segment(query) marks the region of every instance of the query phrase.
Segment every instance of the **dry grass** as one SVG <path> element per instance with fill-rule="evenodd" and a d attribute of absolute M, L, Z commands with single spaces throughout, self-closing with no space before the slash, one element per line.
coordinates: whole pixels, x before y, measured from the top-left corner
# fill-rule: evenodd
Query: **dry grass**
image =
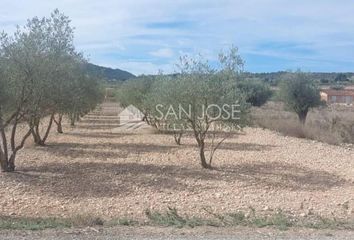
<path fill-rule="evenodd" d="M 180 215 L 176 208 L 169 207 L 166 211 L 158 211 L 146 209 L 145 214 L 148 220 L 142 221 L 138 221 L 128 218 L 113 218 L 109 220 L 105 220 L 101 218 L 88 215 L 81 215 L 70 218 L 38 218 L 16 217 L 4 217 L 0 216 L 0 230 L 29 230 L 60 229 L 76 227 L 77 228 L 84 228 L 84 227 L 98 231 L 95 227 L 133 226 L 146 226 L 171 227 L 182 228 L 186 227 L 190 228 L 207 226 L 220 227 L 231 227 L 240 226 L 256 228 L 272 227 L 283 231 L 288 229 L 298 227 L 302 228 L 342 230 L 354 230 L 354 220 L 330 218 L 314 215 L 307 217 L 296 217 L 279 209 L 270 211 L 265 214 L 258 215 L 252 207 L 246 211 L 240 211 L 221 214 L 213 212 L 205 208 L 204 210 L 210 215 L 201 218 L 184 214 Z"/>
<path fill-rule="evenodd" d="M 283 105 L 278 102 L 270 102 L 260 108 L 252 108 L 252 114 L 254 125 L 280 132 L 285 135 L 301 138 L 306 138 L 333 144 L 340 144 L 345 143 L 354 144 L 354 106 L 346 106 L 334 105 L 327 107 L 322 107 L 309 112 L 308 118 L 305 126 L 302 126 L 299 122 L 296 115 L 293 113 L 285 111 Z"/>

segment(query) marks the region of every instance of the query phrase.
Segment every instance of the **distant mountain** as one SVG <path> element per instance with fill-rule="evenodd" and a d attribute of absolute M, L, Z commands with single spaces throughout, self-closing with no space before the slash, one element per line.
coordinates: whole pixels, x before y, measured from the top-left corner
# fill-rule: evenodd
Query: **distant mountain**
<path fill-rule="evenodd" d="M 136 76 L 129 72 L 119 69 L 115 69 L 107 67 L 100 66 L 90 63 L 89 62 L 86 66 L 86 70 L 89 74 L 103 79 L 110 82 L 120 81 L 124 81 L 131 78 L 135 78 Z"/>

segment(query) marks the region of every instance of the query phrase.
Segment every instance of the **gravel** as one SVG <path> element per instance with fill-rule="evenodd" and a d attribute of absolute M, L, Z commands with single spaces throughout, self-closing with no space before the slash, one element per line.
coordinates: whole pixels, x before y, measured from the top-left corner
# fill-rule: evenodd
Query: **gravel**
<path fill-rule="evenodd" d="M 297 230 L 282 232 L 276 231 L 272 229 L 259 229 L 257 230 L 245 228 L 228 229 L 222 228 L 212 228 L 208 227 L 192 229 L 155 228 L 147 227 L 142 228 L 116 227 L 115 228 L 97 229 L 93 228 L 64 230 L 48 230 L 36 232 L 16 231 L 0 231 L 0 236 L 2 240 L 34 240 L 38 239 L 79 240 L 111 240 L 115 239 L 126 240 L 150 240 L 154 239 L 159 240 L 214 240 L 218 239 L 223 240 L 241 240 L 245 239 L 256 240 L 319 240 L 353 240 L 353 232 L 341 231 L 325 231 Z"/>
<path fill-rule="evenodd" d="M 113 116 L 98 116 L 94 113 L 88 116 L 74 128 L 64 125 L 65 134 L 52 133 L 46 147 L 33 146 L 29 141 L 17 157 L 17 173 L 0 173 L 0 215 L 35 217 L 68 217 L 87 214 L 107 218 L 125 217 L 146 220 L 144 213 L 145 209 L 165 210 L 169 207 L 176 207 L 181 214 L 200 216 L 209 215 L 203 209 L 207 207 L 218 213 L 228 213 L 240 210 L 248 211 L 250 206 L 260 213 L 281 209 L 298 216 L 305 216 L 314 213 L 329 217 L 354 218 L 354 149 L 349 146 L 335 146 L 309 140 L 286 137 L 270 131 L 256 128 L 246 128 L 243 133 L 235 135 L 227 140 L 216 153 L 213 162 L 216 170 L 205 170 L 200 167 L 195 140 L 190 135 L 182 138 L 182 146 L 175 145 L 172 136 L 137 129 L 129 131 L 116 131 L 119 124 L 118 118 Z"/>

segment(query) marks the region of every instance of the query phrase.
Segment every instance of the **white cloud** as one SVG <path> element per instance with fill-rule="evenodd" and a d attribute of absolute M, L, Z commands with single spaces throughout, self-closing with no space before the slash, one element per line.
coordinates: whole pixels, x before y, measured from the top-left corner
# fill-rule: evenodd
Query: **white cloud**
<path fill-rule="evenodd" d="M 109 62 L 101 61 L 92 61 L 96 64 L 113 68 L 118 68 L 123 69 L 132 73 L 135 75 L 150 74 L 158 74 L 160 70 L 161 71 L 165 73 L 167 73 L 174 72 L 175 68 L 175 67 L 174 63 L 172 63 L 158 64 L 146 61 L 143 62 L 139 61 L 113 61 Z"/>
<path fill-rule="evenodd" d="M 222 0 L 218 1 L 206 0 L 183 0 L 177 1 L 155 0 L 136 0 L 132 1 L 118 0 L 99 1 L 95 0 L 65 0 L 59 1 L 37 0 L 18 1 L 8 0 L 0 0 L 0 30 L 13 31 L 16 24 L 24 24 L 27 18 L 35 16 L 47 16 L 53 9 L 58 8 L 70 17 L 75 28 L 75 43 L 79 49 L 89 54 L 92 61 L 117 67 L 126 67 L 135 73 L 140 73 L 145 70 L 149 73 L 155 73 L 156 68 L 173 69 L 167 67 L 173 59 L 177 59 L 179 54 L 187 52 L 191 54 L 202 53 L 208 58 L 215 56 L 220 49 L 225 48 L 225 44 L 234 44 L 239 47 L 241 52 L 250 52 L 262 55 L 267 54 L 284 58 L 289 60 L 302 59 L 306 65 L 306 58 L 337 62 L 343 59 L 349 62 L 353 59 L 354 47 L 351 43 L 354 38 L 354 18 L 352 12 L 354 8 L 354 0 L 341 0 L 340 4 L 335 0 L 319 0 L 315 1 L 301 0 L 296 1 L 278 0 Z M 283 52 L 276 48 L 260 50 L 258 46 L 268 42 L 290 42 L 300 44 L 306 44 L 311 43 L 312 56 L 306 56 L 302 53 Z M 176 27 L 150 27 L 155 23 L 173 23 L 182 21 L 186 23 Z M 345 67 L 350 70 L 350 63 Z M 307 62 L 313 67 L 313 62 Z M 321 67 L 320 62 L 317 67 Z"/>
<path fill-rule="evenodd" d="M 150 55 L 157 57 L 164 58 L 170 58 L 174 56 L 174 53 L 172 49 L 166 48 L 162 48 L 155 51 L 150 52 Z"/>

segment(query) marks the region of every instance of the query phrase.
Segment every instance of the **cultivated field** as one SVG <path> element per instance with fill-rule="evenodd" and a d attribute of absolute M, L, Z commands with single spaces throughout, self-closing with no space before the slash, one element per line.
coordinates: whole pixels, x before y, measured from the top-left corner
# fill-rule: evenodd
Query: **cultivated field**
<path fill-rule="evenodd" d="M 182 140 L 182 146 L 176 146 L 172 136 L 136 130 L 116 129 L 119 125 L 118 118 L 112 115 L 112 104 L 104 104 L 101 110 L 88 115 L 73 128 L 65 126 L 65 134 L 51 134 L 47 147 L 38 147 L 27 144 L 17 157 L 17 173 L 0 173 L 0 213 L 6 216 L 44 217 L 48 216 L 67 217 L 86 214 L 104 218 L 127 217 L 144 221 L 146 217 L 144 213 L 145 209 L 165 210 L 169 207 L 176 207 L 181 214 L 200 216 L 210 215 L 206 209 L 216 213 L 230 213 L 238 210 L 249 211 L 253 207 L 257 213 L 267 213 L 280 209 L 293 215 L 302 217 L 314 214 L 323 216 L 349 219 L 354 217 L 354 148 L 338 146 L 308 140 L 282 136 L 274 132 L 257 128 L 249 128 L 227 140 L 216 153 L 214 161 L 215 170 L 206 170 L 201 168 L 194 138 L 186 136 Z"/>

